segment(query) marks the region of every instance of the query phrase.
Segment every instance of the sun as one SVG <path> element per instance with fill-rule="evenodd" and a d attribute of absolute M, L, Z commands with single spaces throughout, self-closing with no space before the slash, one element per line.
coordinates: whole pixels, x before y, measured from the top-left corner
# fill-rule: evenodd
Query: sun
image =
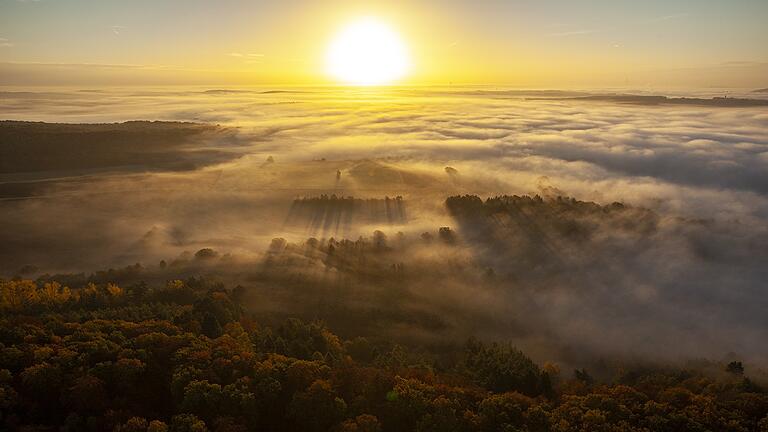
<path fill-rule="evenodd" d="M 396 32 L 384 23 L 374 18 L 362 18 L 349 24 L 338 33 L 329 45 L 326 58 L 326 70 L 333 77 L 344 84 L 365 86 L 390 84 L 405 76 L 410 66 L 409 57 L 405 44 Z"/>

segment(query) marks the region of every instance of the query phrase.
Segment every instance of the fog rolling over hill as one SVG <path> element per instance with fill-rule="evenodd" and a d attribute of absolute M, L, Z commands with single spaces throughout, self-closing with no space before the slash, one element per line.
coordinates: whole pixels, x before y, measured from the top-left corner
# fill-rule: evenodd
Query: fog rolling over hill
<path fill-rule="evenodd" d="M 216 430 L 505 430 L 503 425 L 526 425 L 526 430 L 591 429 L 598 409 L 608 424 L 631 424 L 651 430 L 755 429 L 768 412 L 763 386 L 768 385 L 768 296 L 768 108 L 759 103 L 722 103 L 707 91 L 668 95 L 612 96 L 604 92 L 535 91 L 478 87 L 395 88 L 304 88 L 297 92 L 273 88 L 31 91 L 0 93 L 0 214 L 0 388 L 7 396 L 5 424 L 73 424 L 73 430 L 145 430 L 204 426 Z M 433 424 L 462 425 L 457 429 L 428 429 Z"/>
<path fill-rule="evenodd" d="M 541 99 L 542 92 L 394 88 L 387 90 L 309 89 L 293 93 L 239 88 L 235 91 L 178 90 L 28 93 L 4 93 L 0 104 L 13 118 L 87 124 L 3 123 L 3 189 L 0 265 L 5 276 L 86 272 L 141 263 L 143 271 L 163 277 L 158 262 L 178 262 L 185 272 L 209 274 L 258 290 L 269 281 L 292 295 L 271 288 L 261 293 L 279 304 L 270 313 L 345 321 L 377 317 L 420 340 L 443 336 L 455 340 L 477 333 L 513 341 L 536 356 L 574 360 L 587 354 L 677 358 L 721 357 L 732 351 L 755 362 L 765 357 L 766 317 L 766 299 L 761 294 L 766 278 L 768 198 L 768 111 L 761 107 L 626 104 L 611 98 Z M 106 94 L 114 96 L 104 109 L 68 113 Z M 217 252 L 210 260 L 184 258 L 206 247 Z M 134 122 L 111 124 L 136 119 L 161 120 L 175 123 Z M 582 353 L 575 352 L 574 340 L 580 340 Z"/>

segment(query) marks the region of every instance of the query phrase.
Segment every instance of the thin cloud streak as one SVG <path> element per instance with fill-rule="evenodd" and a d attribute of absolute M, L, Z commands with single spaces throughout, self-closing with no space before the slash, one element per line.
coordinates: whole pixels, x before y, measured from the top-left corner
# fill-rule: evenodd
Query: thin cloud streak
<path fill-rule="evenodd" d="M 579 30 L 562 32 L 554 33 L 549 34 L 549 36 L 556 37 L 565 37 L 572 36 L 585 35 L 594 34 L 600 32 L 600 30 L 588 29 L 584 29 L 586 30 Z"/>

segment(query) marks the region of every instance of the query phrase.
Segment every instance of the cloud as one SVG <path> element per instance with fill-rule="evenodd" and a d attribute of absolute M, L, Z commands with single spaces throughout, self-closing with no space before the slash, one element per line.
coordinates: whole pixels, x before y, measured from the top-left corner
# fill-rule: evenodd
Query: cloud
<path fill-rule="evenodd" d="M 286 295 L 290 302 L 316 306 L 331 291 L 341 313 L 375 301 L 387 305 L 393 317 L 423 316 L 440 323 L 439 330 L 418 327 L 419 334 L 460 338 L 470 329 L 489 337 L 512 340 L 541 359 L 558 356 L 578 362 L 579 353 L 675 358 L 703 355 L 715 359 L 731 350 L 756 361 L 767 357 L 766 347 L 753 342 L 766 339 L 764 283 L 768 256 L 768 121 L 765 108 L 630 105 L 605 101 L 563 100 L 560 92 L 459 89 L 302 89 L 214 90 L 169 88 L 146 90 L 4 92 L 0 98 L 0 109 L 7 118 L 67 122 L 107 122 L 147 119 L 211 122 L 237 128 L 237 142 L 213 141 L 196 150 L 205 167 L 187 172 L 77 177 L 60 182 L 40 182 L 46 198 L 0 201 L 0 244 L 6 245 L 0 261 L 4 273 L 30 263 L 51 271 L 86 271 L 141 262 L 148 266 L 207 246 L 240 258 L 242 266 L 222 267 L 217 273 L 249 286 L 275 286 L 283 278 L 302 277 L 302 295 Z M 563 214 L 564 226 L 586 227 L 590 235 L 576 243 L 544 223 L 548 213 L 537 213 L 527 222 L 501 218 L 472 224 L 447 212 L 443 203 L 448 195 L 563 194 L 608 205 L 615 201 L 651 209 L 657 217 L 650 232 L 632 229 L 633 219 Z M 395 240 L 402 231 L 404 246 L 393 255 L 365 256 L 373 275 L 403 261 L 407 275 L 393 287 L 329 264 L 321 258 L 297 255 L 267 284 L 257 270 L 273 237 L 300 245 L 310 236 L 368 237 L 378 228 Z M 377 220 L 335 225 L 333 210 L 318 217 L 327 231 L 285 224 L 295 197 L 334 193 L 366 198 L 402 195 L 406 203 L 406 223 L 380 224 Z M 423 246 L 420 234 L 450 225 L 461 239 L 455 247 Z M 235 149 L 246 156 L 222 163 L 201 150 Z M 0 174 L 0 192 L 14 179 Z M 261 298 L 280 302 L 271 293 L 265 287 Z M 417 325 L 400 318 L 392 327 Z M 538 267 L 525 260 L 537 253 Z"/>
<path fill-rule="evenodd" d="M 243 58 L 248 58 L 246 57 L 254 58 L 258 58 L 265 57 L 265 55 L 264 54 L 256 53 L 248 53 L 232 52 L 228 54 L 228 55 L 232 57 Z"/>
<path fill-rule="evenodd" d="M 678 13 L 676 14 L 672 14 L 660 16 L 647 21 L 649 23 L 655 23 L 668 21 L 681 19 L 689 17 L 691 15 L 688 13 Z"/>
<path fill-rule="evenodd" d="M 601 30 L 591 29 L 583 29 L 581 30 L 566 31 L 564 32 L 550 33 L 549 36 L 556 37 L 563 37 L 574 36 L 585 35 L 597 33 Z"/>
<path fill-rule="evenodd" d="M 263 63 L 263 59 L 266 55 L 259 53 L 245 53 L 233 52 L 228 54 L 229 56 L 242 59 L 244 64 L 250 65 L 261 64 Z"/>
<path fill-rule="evenodd" d="M 768 63 L 764 62 L 750 61 L 729 61 L 727 62 L 720 63 L 721 66 L 732 67 L 764 67 L 768 66 Z"/>
<path fill-rule="evenodd" d="M 14 45 L 11 41 L 5 38 L 0 38 L 0 47 L 13 47 Z"/>

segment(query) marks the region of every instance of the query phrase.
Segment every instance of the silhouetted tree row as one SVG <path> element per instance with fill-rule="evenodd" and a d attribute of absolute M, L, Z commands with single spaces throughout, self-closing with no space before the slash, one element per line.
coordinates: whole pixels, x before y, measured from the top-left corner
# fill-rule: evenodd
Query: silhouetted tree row
<path fill-rule="evenodd" d="M 593 202 L 583 201 L 568 197 L 543 198 L 539 195 L 529 196 L 506 195 L 490 197 L 483 201 L 480 197 L 473 195 L 465 195 L 446 198 L 446 207 L 452 215 L 463 221 L 491 218 L 501 215 L 508 217 L 512 223 L 528 226 L 532 225 L 543 233 L 561 238 L 584 239 L 592 235 L 602 223 L 610 228 L 647 234 L 655 233 L 659 220 L 658 215 L 651 211 L 643 208 L 633 207 L 617 202 L 607 205 L 601 205 Z"/>

